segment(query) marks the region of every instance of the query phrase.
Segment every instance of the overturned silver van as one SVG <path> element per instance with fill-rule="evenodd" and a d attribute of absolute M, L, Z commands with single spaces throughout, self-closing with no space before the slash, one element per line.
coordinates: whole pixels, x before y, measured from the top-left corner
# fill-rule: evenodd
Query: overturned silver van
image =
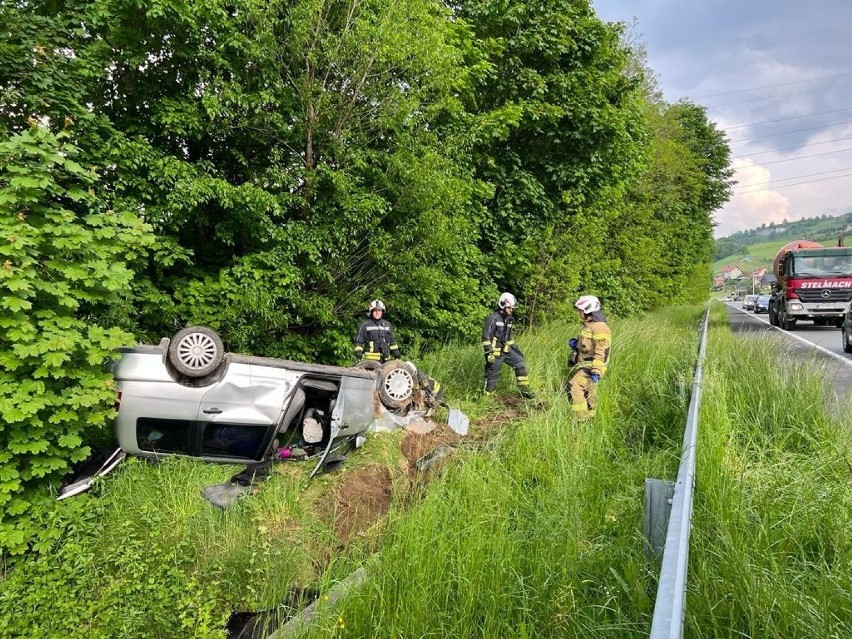
<path fill-rule="evenodd" d="M 429 416 L 436 400 L 418 379 L 423 377 L 410 362 L 392 361 L 383 366 L 371 361 L 355 367 L 336 367 L 271 358 L 225 353 L 220 337 L 206 326 L 187 327 L 155 346 L 120 347 L 118 360 L 111 365 L 118 391 L 115 433 L 122 451 L 147 458 L 176 454 L 201 458 L 207 461 L 243 464 L 263 461 L 285 440 L 315 445 L 321 452 L 315 473 L 336 441 L 366 433 L 387 411 L 403 417 L 410 413 Z"/>

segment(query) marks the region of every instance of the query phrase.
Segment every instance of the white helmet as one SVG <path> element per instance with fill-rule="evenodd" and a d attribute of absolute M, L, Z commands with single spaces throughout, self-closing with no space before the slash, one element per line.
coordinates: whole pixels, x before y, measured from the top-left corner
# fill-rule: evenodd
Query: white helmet
<path fill-rule="evenodd" d="M 378 309 L 385 313 L 386 308 L 384 303 L 381 300 L 377 299 L 370 303 L 368 314 L 372 314 L 373 310 Z"/>
<path fill-rule="evenodd" d="M 590 295 L 583 295 L 575 302 L 574 306 L 585 314 L 590 314 L 601 309 L 601 305 L 600 301 L 596 296 Z"/>
<path fill-rule="evenodd" d="M 517 308 L 517 302 L 515 296 L 507 292 L 503 292 L 498 301 L 498 305 L 500 309 L 504 309 L 508 306 L 513 308 Z"/>

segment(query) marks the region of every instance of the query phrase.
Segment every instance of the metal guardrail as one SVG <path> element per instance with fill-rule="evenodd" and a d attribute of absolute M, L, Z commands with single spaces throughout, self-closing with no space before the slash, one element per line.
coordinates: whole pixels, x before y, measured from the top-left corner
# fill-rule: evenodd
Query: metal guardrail
<path fill-rule="evenodd" d="M 698 357 L 690 402 L 687 415 L 681 459 L 671 501 L 671 511 L 669 516 L 660 575 L 650 635 L 651 639 L 680 639 L 683 635 L 683 629 L 686 599 L 686 584 L 693 501 L 696 448 L 703 365 L 706 348 L 709 313 L 709 307 L 703 320 Z"/>

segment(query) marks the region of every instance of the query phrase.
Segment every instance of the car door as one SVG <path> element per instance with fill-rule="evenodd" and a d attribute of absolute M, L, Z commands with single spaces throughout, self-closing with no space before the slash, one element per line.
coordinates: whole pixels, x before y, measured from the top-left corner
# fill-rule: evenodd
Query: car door
<path fill-rule="evenodd" d="M 162 353 L 153 347 L 127 347 L 119 350 L 122 357 L 112 365 L 112 372 L 117 384 L 117 403 L 118 413 L 115 420 L 115 433 L 120 446 L 125 452 L 145 456 L 155 456 L 161 454 L 194 454 L 194 429 L 200 402 L 205 389 L 178 384 L 170 377 L 163 363 Z"/>
<path fill-rule="evenodd" d="M 295 377 L 285 369 L 245 363 L 232 363 L 224 378 L 209 388 L 201 400 L 197 414 L 198 432 L 198 451 L 201 456 L 221 461 L 232 460 L 236 461 L 259 460 L 267 449 L 273 438 L 281 417 L 284 402 L 295 382 Z"/>

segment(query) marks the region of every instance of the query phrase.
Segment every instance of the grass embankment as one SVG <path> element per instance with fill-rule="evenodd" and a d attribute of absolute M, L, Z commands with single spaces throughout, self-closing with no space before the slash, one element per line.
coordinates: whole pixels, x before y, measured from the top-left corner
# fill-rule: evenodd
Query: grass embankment
<path fill-rule="evenodd" d="M 518 637 L 644 637 L 648 634 L 657 567 L 641 559 L 641 483 L 643 476 L 674 477 L 670 452 L 679 449 L 683 402 L 669 354 L 689 359 L 692 340 L 681 341 L 676 325 L 662 322 L 654 333 L 622 323 L 620 339 L 633 343 L 619 350 L 601 416 L 593 425 L 572 425 L 561 405 L 518 426 L 512 439 L 491 459 L 474 457 L 453 468 L 420 507 L 399 518 L 390 529 L 371 583 L 314 631 L 313 636 L 326 636 L 337 626 L 351 636 Z M 767 339 L 733 337 L 721 308 L 714 310 L 704 389 L 696 500 L 690 560 L 687 637 L 852 637 L 852 569 L 848 531 L 852 489 L 848 426 L 852 421 L 829 417 L 821 366 L 815 361 L 779 366 L 778 344 Z"/>
<path fill-rule="evenodd" d="M 356 637 L 615 637 L 648 635 L 658 565 L 643 559 L 642 501 L 644 477 L 673 477 L 676 470 L 697 343 L 698 310 L 668 312 L 641 321 L 616 322 L 613 365 L 602 386 L 602 404 L 595 422 L 576 423 L 562 394 L 564 346 L 570 330 L 553 325 L 527 342 L 536 379 L 548 380 L 549 410 L 538 412 L 512 429 L 511 436 L 491 455 L 471 454 L 450 468 L 419 506 L 393 516 L 367 586 L 353 596 L 333 615 L 319 623 L 310 636 L 323 637 L 337 629 Z"/>
<path fill-rule="evenodd" d="M 222 513 L 200 498 L 202 487 L 226 480 L 239 469 L 175 459 L 155 466 L 131 459 L 103 482 L 100 495 L 86 495 L 59 503 L 45 528 L 72 526 L 62 539 L 44 544 L 43 553 L 13 566 L 0 586 L 0 637 L 224 637 L 224 623 L 233 610 L 256 610 L 276 605 L 297 589 L 320 590 L 370 557 L 377 558 L 369 587 L 345 606 L 342 629 L 336 615 L 319 634 L 331 631 L 348 636 L 541 636 L 561 633 L 616 637 L 643 633 L 648 627 L 656 568 L 642 559 L 642 483 L 645 476 L 674 476 L 696 344 L 697 309 L 686 309 L 641 320 L 614 322 L 613 367 L 601 385 L 602 403 L 595 423 L 575 425 L 562 390 L 567 339 L 577 326 L 552 326 L 521 339 L 543 405 L 512 411 L 498 400 L 479 401 L 483 356 L 476 345 L 436 355 L 422 362 L 472 417 L 472 431 L 495 444 L 484 450 L 458 450 L 452 462 L 423 490 L 399 448 L 404 433 L 372 436 L 339 473 L 306 483 L 307 465 L 283 464 L 258 493 Z M 350 480 L 366 471 L 383 475 L 385 495 Z M 512 394 L 509 371 L 505 369 L 500 391 Z M 381 517 L 381 499 L 392 501 L 391 516 Z"/>
<path fill-rule="evenodd" d="M 696 347 L 697 309 L 680 309 L 637 320 L 614 322 L 613 366 L 603 383 L 600 412 L 594 423 L 573 423 L 563 393 L 565 342 L 574 327 L 553 325 L 522 340 L 543 404 L 510 414 L 500 401 L 477 401 L 482 357 L 475 346 L 424 361 L 473 417 L 479 444 L 488 437 L 493 445 L 460 450 L 424 490 L 400 450 L 403 433 L 372 436 L 339 473 L 306 483 L 307 466 L 283 463 L 257 494 L 222 513 L 200 498 L 201 487 L 226 480 L 237 469 L 176 459 L 153 467 L 133 459 L 103 483 L 101 493 L 61 502 L 45 525 L 46 531 L 71 525 L 69 533 L 11 569 L 0 586 L 0 637 L 221 637 L 230 611 L 267 609 L 303 588 L 307 598 L 366 562 L 371 580 L 311 629 L 314 636 L 389 637 L 645 637 L 649 629 L 659 565 L 642 558 L 642 494 L 644 477 L 674 478 Z M 852 494 L 848 411 L 845 420 L 828 417 L 819 364 L 798 362 L 779 368 L 777 346 L 769 339 L 733 337 L 719 308 L 714 313 L 706 366 L 688 595 L 687 634 L 696 637 L 852 637 L 852 572 L 848 526 Z M 382 500 L 393 504 L 385 518 Z M 508 392 L 507 370 L 501 388 Z"/>
<path fill-rule="evenodd" d="M 714 308 L 714 326 L 709 339 L 698 450 L 696 499 L 690 559 L 687 635 L 697 637 L 852 637 L 852 537 L 848 526 L 852 515 L 852 434 L 852 406 L 847 407 L 845 417 L 832 417 L 828 407 L 823 368 L 817 361 L 798 361 L 779 357 L 779 342 L 770 337 L 742 339 L 731 334 L 721 308 Z"/>

